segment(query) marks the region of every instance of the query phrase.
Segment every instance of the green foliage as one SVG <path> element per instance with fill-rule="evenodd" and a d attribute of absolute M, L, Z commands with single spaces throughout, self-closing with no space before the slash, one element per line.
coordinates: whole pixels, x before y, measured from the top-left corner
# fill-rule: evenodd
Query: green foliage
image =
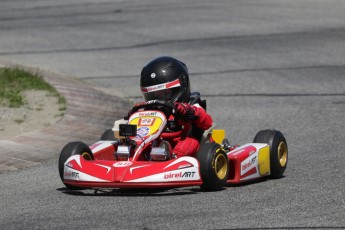
<path fill-rule="evenodd" d="M 46 90 L 50 92 L 54 96 L 58 97 L 58 104 L 66 104 L 64 97 L 60 96 L 56 90 L 56 89 L 51 86 L 46 82 L 44 81 L 42 77 L 36 74 L 33 74 L 21 69 L 17 68 L 9 68 L 0 68 L 0 106 L 16 107 L 20 107 L 25 104 L 25 99 L 21 93 L 25 90 Z"/>

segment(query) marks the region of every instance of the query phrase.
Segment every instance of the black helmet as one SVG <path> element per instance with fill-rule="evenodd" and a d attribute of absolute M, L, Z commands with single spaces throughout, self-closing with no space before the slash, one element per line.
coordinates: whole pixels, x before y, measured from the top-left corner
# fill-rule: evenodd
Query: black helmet
<path fill-rule="evenodd" d="M 153 60 L 149 63 L 142 69 L 140 82 L 141 90 L 146 101 L 153 100 L 162 100 L 172 102 L 188 102 L 190 95 L 190 84 L 189 79 L 188 70 L 185 64 L 178 60 L 171 57 L 163 56 Z"/>

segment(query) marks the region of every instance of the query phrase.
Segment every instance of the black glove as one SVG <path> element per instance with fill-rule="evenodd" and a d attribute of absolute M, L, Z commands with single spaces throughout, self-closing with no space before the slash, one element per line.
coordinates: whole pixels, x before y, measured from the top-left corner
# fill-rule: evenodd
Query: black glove
<path fill-rule="evenodd" d="M 197 118 L 195 115 L 195 109 L 190 105 L 186 103 L 175 102 L 174 104 L 174 108 L 175 114 L 177 118 L 177 119 L 181 119 L 185 121 L 191 121 L 197 119 Z"/>
<path fill-rule="evenodd" d="M 138 103 L 137 103 L 133 106 L 131 110 L 130 109 L 127 115 L 128 116 L 124 118 L 126 119 L 127 117 L 127 121 L 128 119 L 133 113 L 134 110 L 136 112 L 137 111 L 137 107 L 140 107 L 147 104 L 146 102 L 140 102 Z"/>

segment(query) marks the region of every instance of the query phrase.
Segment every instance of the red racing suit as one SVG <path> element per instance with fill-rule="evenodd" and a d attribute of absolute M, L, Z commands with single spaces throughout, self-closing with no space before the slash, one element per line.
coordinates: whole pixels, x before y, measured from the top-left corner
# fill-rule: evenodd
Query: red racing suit
<path fill-rule="evenodd" d="M 178 137 L 170 139 L 166 139 L 168 140 L 172 147 L 172 152 L 178 157 L 186 156 L 190 156 L 195 157 L 200 145 L 200 139 L 203 132 L 208 129 L 212 126 L 212 117 L 198 104 L 193 104 L 194 113 L 195 119 L 189 121 L 181 120 L 177 119 L 178 124 L 181 125 L 182 131 L 181 135 Z M 176 119 L 176 117 L 172 116 L 168 120 Z"/>

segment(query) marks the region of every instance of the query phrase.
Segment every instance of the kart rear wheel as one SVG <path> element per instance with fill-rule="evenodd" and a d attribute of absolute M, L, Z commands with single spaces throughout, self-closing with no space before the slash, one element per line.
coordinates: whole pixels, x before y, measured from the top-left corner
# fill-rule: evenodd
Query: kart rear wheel
<path fill-rule="evenodd" d="M 288 149 L 285 137 L 283 135 L 280 131 L 276 130 L 263 130 L 259 132 L 258 132 L 254 139 L 253 143 L 267 143 L 270 147 L 270 164 L 271 172 L 270 177 L 273 178 L 281 178 L 287 166 L 288 158 Z"/>
<path fill-rule="evenodd" d="M 199 162 L 200 166 L 200 171 L 203 183 L 200 187 L 205 190 L 211 190 L 213 191 L 222 189 L 225 185 L 228 177 L 229 169 L 229 165 L 228 158 L 225 152 L 220 145 L 214 142 L 206 143 L 202 145 L 196 156 L 196 157 Z"/>
<path fill-rule="evenodd" d="M 59 168 L 59 174 L 62 181 L 63 183 L 64 165 L 65 163 L 69 157 L 76 155 L 80 155 L 86 160 L 93 160 L 94 158 L 92 152 L 89 147 L 85 143 L 81 142 L 71 142 L 66 145 L 65 145 L 60 154 L 58 166 Z M 77 189 L 77 187 L 69 185 L 64 183 L 66 187 L 73 189 Z"/>
<path fill-rule="evenodd" d="M 105 130 L 100 139 L 100 140 L 104 140 L 104 141 L 108 140 L 111 141 L 115 141 L 117 140 L 114 135 L 114 131 L 111 129 L 107 129 L 109 130 Z"/>

